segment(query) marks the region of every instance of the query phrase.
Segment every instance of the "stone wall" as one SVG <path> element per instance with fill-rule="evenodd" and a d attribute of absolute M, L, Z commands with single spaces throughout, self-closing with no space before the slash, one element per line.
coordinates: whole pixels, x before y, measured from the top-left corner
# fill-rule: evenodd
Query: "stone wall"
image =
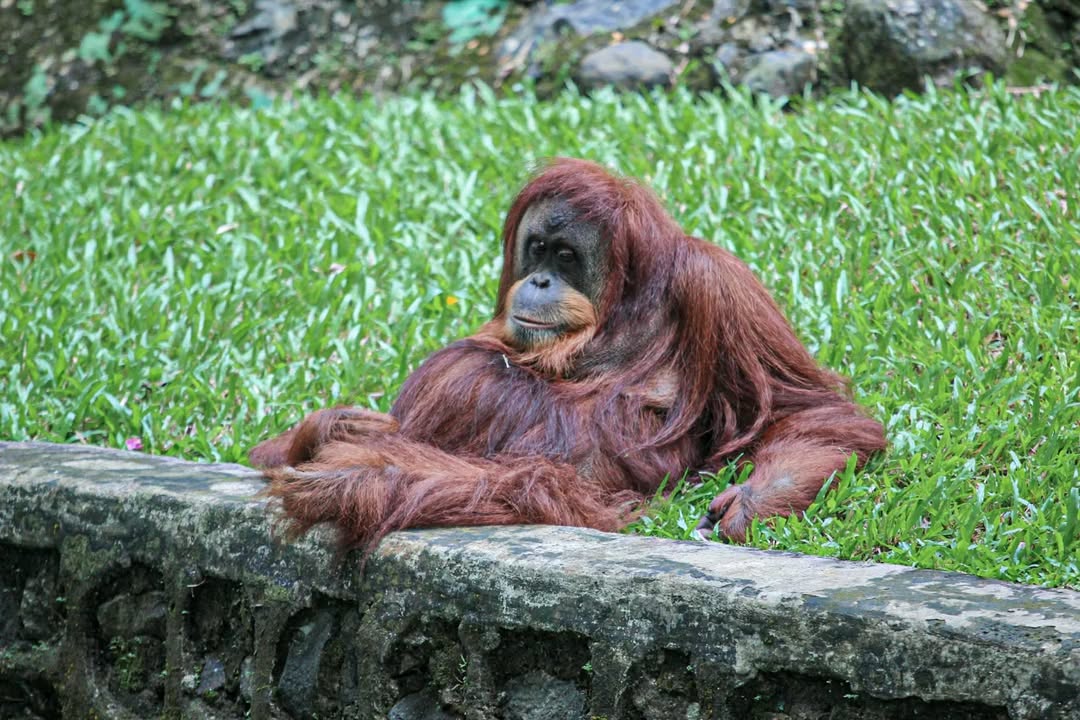
<path fill-rule="evenodd" d="M 0 718 L 336 718 L 553 718 L 968 719 L 1080 717 L 1080 595 L 894 566 L 852 563 L 702 543 L 677 543 L 573 529 L 536 527 L 453 529 L 398 533 L 386 539 L 361 571 L 359 557 L 336 558 L 324 536 L 286 545 L 272 540 L 258 477 L 239 466 L 206 465 L 86 447 L 0 442 Z"/>

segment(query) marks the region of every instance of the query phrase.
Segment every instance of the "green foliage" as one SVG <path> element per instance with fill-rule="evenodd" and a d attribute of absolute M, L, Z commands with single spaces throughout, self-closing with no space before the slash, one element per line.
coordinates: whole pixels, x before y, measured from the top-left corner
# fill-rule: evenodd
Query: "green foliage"
<path fill-rule="evenodd" d="M 40 64 L 35 64 L 30 77 L 25 84 L 23 90 L 23 104 L 25 109 L 27 121 L 32 123 L 43 122 L 49 118 L 49 109 L 45 104 L 49 91 L 49 78 Z"/>
<path fill-rule="evenodd" d="M 122 20 L 122 13 L 118 12 L 100 22 L 101 32 L 89 32 L 81 38 L 77 54 L 82 61 L 91 64 L 98 62 L 107 63 L 112 62 L 113 56 L 110 50 L 111 36 L 116 27 L 109 27 L 115 20 L 117 27 Z"/>
<path fill-rule="evenodd" d="M 258 73 L 263 69 L 265 62 L 263 55 L 258 52 L 252 52 L 241 55 L 237 60 L 238 64 L 242 65 L 254 73 Z"/>
<path fill-rule="evenodd" d="M 28 78 L 23 85 L 21 98 L 16 97 L 9 102 L 0 119 L 0 132 L 25 125 L 39 126 L 48 122 L 51 117 L 51 108 L 46 103 L 51 87 L 50 79 L 41 64 L 35 63 Z"/>
<path fill-rule="evenodd" d="M 128 48 L 122 37 L 129 37 L 143 42 L 152 43 L 160 39 L 170 24 L 176 12 L 165 3 L 142 0 L 124 0 L 124 10 L 117 10 L 98 22 L 98 31 L 86 33 L 81 39 L 78 50 L 78 57 L 88 63 L 112 63 L 127 52 Z M 116 33 L 120 33 L 121 39 L 113 38 Z"/>
<path fill-rule="evenodd" d="M 854 92 L 786 114 L 744 96 L 563 95 L 546 104 L 529 98 L 498 100 L 486 89 L 467 90 L 453 103 L 425 97 L 388 100 L 308 99 L 258 110 L 202 105 L 167 114 L 118 110 L 90 126 L 60 128 L 0 146 L 0 436 L 118 446 L 138 436 L 146 451 L 197 459 L 239 461 L 254 443 L 320 406 L 347 402 L 386 411 L 407 373 L 433 350 L 475 329 L 490 312 L 499 269 L 498 237 L 503 214 L 531 162 L 559 153 L 592 158 L 649 181 L 686 229 L 734 251 L 753 267 L 821 361 L 852 377 L 856 397 L 887 425 L 892 450 L 861 473 L 843 473 L 803 518 L 755 524 L 754 545 L 947 569 L 1048 585 L 1079 585 L 1080 445 L 1080 150 L 1075 137 L 1080 88 L 1012 98 L 1000 84 L 984 90 L 905 97 L 894 103 Z M 637 529 L 661 537 L 685 537 L 712 497 L 738 475 L 727 468 L 700 488 L 683 482 Z"/>
<path fill-rule="evenodd" d="M 138 692 L 144 687 L 144 670 L 142 658 L 136 650 L 141 643 L 141 638 L 136 638 L 130 641 L 121 637 L 112 637 L 109 643 L 109 654 L 111 658 L 119 687 L 128 692 Z"/>
<path fill-rule="evenodd" d="M 464 43 L 477 37 L 494 35 L 499 29 L 505 20 L 507 8 L 507 0 L 451 0 L 443 6 L 443 21 L 451 31 L 449 42 L 457 44 Z"/>
<path fill-rule="evenodd" d="M 170 24 L 172 16 L 177 13 L 164 2 L 149 2 L 145 0 L 124 0 L 126 18 L 120 28 L 123 33 L 147 42 L 154 42 L 160 39 Z"/>
<path fill-rule="evenodd" d="M 219 94 L 224 83 L 227 78 L 227 73 L 223 70 L 218 70 L 208 82 L 204 82 L 204 76 L 208 68 L 207 64 L 199 64 L 192 70 L 192 74 L 188 79 L 176 84 L 175 89 L 179 96 L 183 98 L 190 98 L 196 95 L 203 99 L 209 99 Z"/>

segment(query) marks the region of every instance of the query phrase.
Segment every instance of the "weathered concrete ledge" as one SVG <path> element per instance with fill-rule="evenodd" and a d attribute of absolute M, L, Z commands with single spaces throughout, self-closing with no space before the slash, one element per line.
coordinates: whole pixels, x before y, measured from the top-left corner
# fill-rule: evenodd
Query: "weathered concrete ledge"
<path fill-rule="evenodd" d="M 44 444 L 0 443 L 0 717 L 106 717 L 307 718 L 789 718 L 1080 718 L 1080 595 L 894 566 L 851 563 L 701 543 L 677 543 L 570 529 L 533 527 L 405 532 L 386 539 L 361 575 L 353 558 L 338 564 L 324 537 L 284 546 L 272 540 L 257 476 L 239 466 L 203 465 L 116 451 Z"/>

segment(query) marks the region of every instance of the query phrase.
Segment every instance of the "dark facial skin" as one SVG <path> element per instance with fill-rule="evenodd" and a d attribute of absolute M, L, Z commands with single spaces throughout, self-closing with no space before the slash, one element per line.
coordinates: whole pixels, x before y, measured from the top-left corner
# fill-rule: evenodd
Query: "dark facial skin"
<path fill-rule="evenodd" d="M 597 226 L 577 220 L 577 213 L 565 202 L 556 198 L 542 201 L 528 208 L 521 221 L 516 238 L 515 277 L 519 283 L 510 303 L 508 322 L 514 336 L 523 346 L 530 347 L 547 343 L 581 326 L 581 313 L 574 310 L 586 302 L 596 309 L 603 286 L 603 274 L 606 246 Z"/>

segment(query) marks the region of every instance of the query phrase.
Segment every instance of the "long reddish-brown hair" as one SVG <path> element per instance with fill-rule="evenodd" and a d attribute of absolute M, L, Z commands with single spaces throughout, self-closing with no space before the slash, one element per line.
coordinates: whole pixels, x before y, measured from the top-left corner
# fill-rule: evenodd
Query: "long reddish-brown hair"
<path fill-rule="evenodd" d="M 742 261 L 715 245 L 686 235 L 651 190 L 634 180 L 613 175 L 596 163 L 578 159 L 559 158 L 546 162 L 514 200 L 503 225 L 503 266 L 496 303 L 496 317 L 505 313 L 507 293 L 512 284 L 518 227 L 527 209 L 543 199 L 558 197 L 578 211 L 580 221 L 595 223 L 609 240 L 608 279 L 599 307 L 599 330 L 580 354 L 587 367 L 591 355 L 603 355 L 614 334 L 642 330 L 638 319 L 672 311 L 674 324 L 661 326 L 642 340 L 627 382 L 642 382 L 669 364 L 680 381 L 679 393 L 666 425 L 650 443 L 661 445 L 694 430 L 717 439 L 716 453 L 729 454 L 744 449 L 771 419 L 774 406 L 809 407 L 845 385 L 838 376 L 818 366 L 787 323 L 772 298 Z"/>

